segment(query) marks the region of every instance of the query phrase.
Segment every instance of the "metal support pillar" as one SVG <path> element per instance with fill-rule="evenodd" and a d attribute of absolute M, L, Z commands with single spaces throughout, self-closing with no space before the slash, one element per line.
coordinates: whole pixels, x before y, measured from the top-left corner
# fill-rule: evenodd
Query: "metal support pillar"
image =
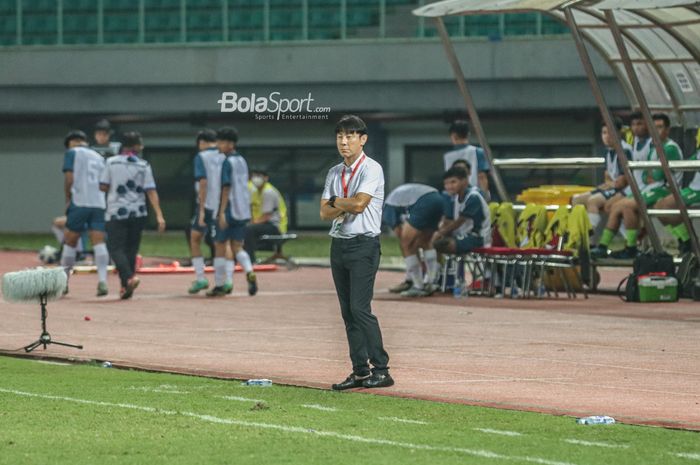
<path fill-rule="evenodd" d="M 700 245 L 697 234 L 695 233 L 691 219 L 689 218 L 687 209 L 681 198 L 680 190 L 671 170 L 659 135 L 655 127 L 647 101 L 638 78 L 631 61 L 627 48 L 612 10 L 605 10 L 605 16 L 611 31 L 619 52 L 631 85 L 636 97 L 653 142 L 657 154 L 668 185 L 674 198 L 677 207 L 680 211 L 681 218 L 689 233 L 692 251 L 700 260 Z M 648 230 L 654 229 L 650 222 L 647 224 Z"/>
<path fill-rule="evenodd" d="M 485 153 L 491 169 L 490 176 L 497 192 L 502 202 L 509 201 L 508 195 L 497 168 L 493 163 L 492 152 L 482 127 L 481 122 L 472 97 L 467 87 L 462 70 L 451 42 L 443 21 L 441 17 L 435 17 L 436 27 L 441 39 L 449 62 L 452 68 L 461 94 L 463 98 L 472 124 L 478 140 Z"/>
<path fill-rule="evenodd" d="M 628 160 L 622 147 L 620 134 L 615 126 L 612 114 L 605 100 L 600 84 L 596 75 L 588 53 L 577 25 L 571 7 L 564 8 L 565 16 L 573 38 L 577 48 L 578 53 L 592 89 L 592 91 L 604 121 L 610 133 L 612 133 L 613 147 L 619 159 L 622 163 L 623 170 L 634 197 L 639 207 L 640 214 L 646 221 L 649 226 L 647 231 L 653 247 L 656 252 L 661 252 L 663 249 L 659 238 L 655 230 L 651 225 L 647 209 L 633 175 L 628 165 Z"/>

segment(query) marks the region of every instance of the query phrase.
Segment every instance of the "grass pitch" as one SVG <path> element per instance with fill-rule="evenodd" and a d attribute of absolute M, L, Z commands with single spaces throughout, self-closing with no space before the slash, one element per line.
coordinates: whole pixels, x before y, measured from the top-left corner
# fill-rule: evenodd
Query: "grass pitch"
<path fill-rule="evenodd" d="M 143 256 L 150 256 L 181 258 L 189 257 L 189 251 L 183 231 L 171 231 L 160 235 L 151 231 L 146 231 L 143 236 L 140 252 Z M 284 253 L 290 256 L 307 258 L 329 257 L 330 245 L 330 238 L 326 233 L 318 232 L 298 232 L 299 238 L 284 244 Z M 46 244 L 58 246 L 52 234 L 24 234 L 0 233 L 0 249 L 38 251 Z M 400 257 L 401 253 L 397 238 L 392 236 L 383 236 L 381 240 L 382 244 L 382 255 L 390 257 Z M 269 256 L 269 252 L 262 251 L 257 254 L 262 258 Z M 206 246 L 203 249 L 205 255 L 209 252 Z"/>
<path fill-rule="evenodd" d="M 617 424 L 609 426 L 579 426 L 572 418 L 367 395 L 278 386 L 267 388 L 242 386 L 240 382 L 195 377 L 102 368 L 98 365 L 59 365 L 0 356 L 0 465 L 45 464 L 320 464 L 351 463 L 394 464 L 539 464 L 543 465 L 644 464 L 691 464 L 700 461 L 700 436 L 692 432 Z"/>

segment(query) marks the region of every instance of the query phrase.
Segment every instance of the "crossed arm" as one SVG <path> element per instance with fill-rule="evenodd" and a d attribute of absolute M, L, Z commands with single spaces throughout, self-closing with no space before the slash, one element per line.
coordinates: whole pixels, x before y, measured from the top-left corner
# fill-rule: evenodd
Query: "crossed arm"
<path fill-rule="evenodd" d="M 366 193 L 357 193 L 355 196 L 347 198 L 337 197 L 334 202 L 334 206 L 329 205 L 331 199 L 321 199 L 320 206 L 320 216 L 322 220 L 332 220 L 344 214 L 361 214 L 372 200 L 372 196 Z"/>

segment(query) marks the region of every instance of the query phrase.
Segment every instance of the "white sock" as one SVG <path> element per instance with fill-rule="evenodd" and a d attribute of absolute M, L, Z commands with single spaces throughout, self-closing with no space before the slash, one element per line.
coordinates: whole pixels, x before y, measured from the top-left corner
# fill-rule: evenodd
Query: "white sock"
<path fill-rule="evenodd" d="M 213 263 L 214 261 L 215 281 L 215 285 L 218 287 L 223 286 L 226 282 L 226 261 L 225 257 L 215 257 Z"/>
<path fill-rule="evenodd" d="M 64 232 L 63 228 L 60 228 L 56 226 L 52 226 L 51 229 L 56 239 L 59 244 L 62 244 L 64 239 Z"/>
<path fill-rule="evenodd" d="M 201 257 L 193 257 L 191 261 L 196 275 L 196 280 L 202 280 L 206 279 L 205 276 L 205 267 L 204 258 L 200 256 Z"/>
<path fill-rule="evenodd" d="M 624 237 L 626 237 L 626 231 L 627 231 L 625 226 L 624 223 L 621 222 L 618 232 L 620 234 Z"/>
<path fill-rule="evenodd" d="M 61 257 L 61 265 L 64 269 L 67 275 L 70 276 L 71 271 L 75 263 L 76 259 L 76 249 L 66 244 L 64 244 Z"/>
<path fill-rule="evenodd" d="M 409 273 L 411 281 L 413 282 L 413 287 L 416 288 L 421 289 L 423 285 L 423 279 L 422 275 L 421 264 L 419 260 L 417 255 L 413 255 L 405 257 L 405 261 L 408 273 Z"/>
<path fill-rule="evenodd" d="M 234 272 L 235 264 L 233 260 L 228 260 L 227 258 L 226 263 L 226 278 L 227 282 L 233 282 L 233 276 Z"/>
<path fill-rule="evenodd" d="M 236 261 L 241 265 L 246 274 L 253 271 L 253 266 L 249 254 L 245 250 L 241 249 L 235 256 Z"/>
<path fill-rule="evenodd" d="M 428 283 L 430 284 L 434 283 L 437 278 L 439 271 L 440 266 L 437 259 L 437 251 L 434 249 L 429 249 L 424 251 L 424 257 L 426 265 L 427 271 L 427 275 Z"/>
<path fill-rule="evenodd" d="M 107 268 L 109 264 L 109 256 L 107 248 L 105 243 L 101 243 L 94 246 L 94 254 L 95 264 L 97 268 L 98 278 L 99 282 L 107 282 Z"/>
<path fill-rule="evenodd" d="M 84 250 L 84 246 L 82 238 L 83 237 L 79 238 L 75 248 L 77 252 L 83 252 Z"/>
<path fill-rule="evenodd" d="M 593 229 L 595 230 L 599 224 L 601 220 L 601 215 L 598 213 L 594 213 L 588 212 L 587 214 L 589 218 L 592 228 Z"/>

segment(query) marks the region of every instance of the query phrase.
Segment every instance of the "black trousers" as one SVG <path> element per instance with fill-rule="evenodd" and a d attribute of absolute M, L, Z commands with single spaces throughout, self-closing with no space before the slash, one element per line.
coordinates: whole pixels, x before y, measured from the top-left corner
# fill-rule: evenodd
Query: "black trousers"
<path fill-rule="evenodd" d="M 372 364 L 374 372 L 382 374 L 387 372 L 389 357 L 383 346 L 382 336 L 378 321 L 371 311 L 374 283 L 380 260 L 380 242 L 378 237 L 357 236 L 351 239 L 339 239 L 333 238 L 331 246 L 331 269 L 345 326 L 354 375 L 363 376 L 370 374 L 368 360 Z"/>
<path fill-rule="evenodd" d="M 122 287 L 126 287 L 128 280 L 135 274 L 135 263 L 139 248 L 143 229 L 146 223 L 146 217 L 140 217 L 121 220 L 108 221 L 106 224 L 107 240 L 107 244 L 110 255 L 118 271 Z"/>
<path fill-rule="evenodd" d="M 263 235 L 279 235 L 280 233 L 279 229 L 273 223 L 267 222 L 268 223 L 251 224 L 249 223 L 246 227 L 246 235 L 244 243 L 244 249 L 249 255 L 253 264 L 256 260 L 255 253 L 262 246 L 265 241 L 262 241 L 258 238 Z"/>

